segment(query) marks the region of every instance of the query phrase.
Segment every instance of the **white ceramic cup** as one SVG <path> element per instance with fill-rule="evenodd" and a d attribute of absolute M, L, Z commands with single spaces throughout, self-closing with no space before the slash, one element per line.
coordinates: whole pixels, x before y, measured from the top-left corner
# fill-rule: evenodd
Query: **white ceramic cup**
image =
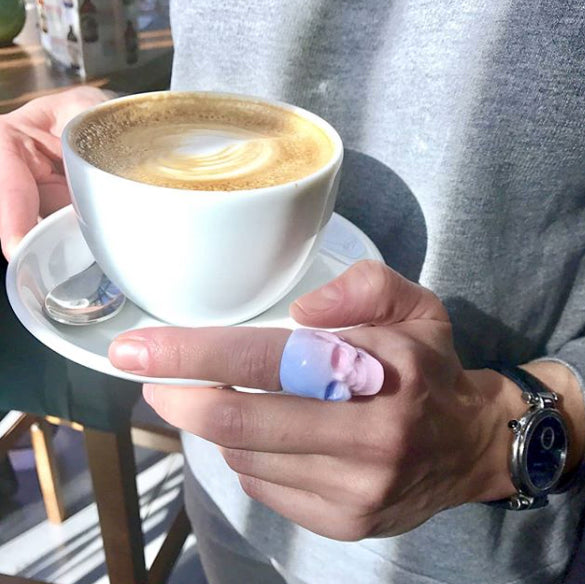
<path fill-rule="evenodd" d="M 83 235 L 96 260 L 105 273 L 135 304 L 163 321 L 182 326 L 230 325 L 246 321 L 274 305 L 301 279 L 318 251 L 320 235 L 332 214 L 336 198 L 343 153 L 342 141 L 334 128 L 316 115 L 291 105 L 245 96 L 231 96 L 239 99 L 259 101 L 293 111 L 325 131 L 333 145 L 333 156 L 323 167 L 297 181 L 258 189 L 221 192 L 191 191 L 136 182 L 104 171 L 89 163 L 80 156 L 72 143 L 72 131 L 89 113 L 84 112 L 71 121 L 64 130 L 62 141 L 65 167 L 73 204 Z M 143 95 L 118 98 L 122 100 L 145 99 Z M 93 112 L 108 104 L 101 104 L 89 111 Z"/>

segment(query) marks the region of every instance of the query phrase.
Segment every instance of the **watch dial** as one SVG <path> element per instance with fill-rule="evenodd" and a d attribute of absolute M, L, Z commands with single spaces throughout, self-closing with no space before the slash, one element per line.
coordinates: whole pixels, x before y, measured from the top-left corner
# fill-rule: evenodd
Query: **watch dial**
<path fill-rule="evenodd" d="M 563 462 L 563 457 L 566 451 L 567 445 L 565 432 L 559 420 L 553 417 L 545 417 L 536 423 L 531 433 L 526 454 L 526 467 L 531 481 L 537 489 L 545 490 L 557 479 Z"/>

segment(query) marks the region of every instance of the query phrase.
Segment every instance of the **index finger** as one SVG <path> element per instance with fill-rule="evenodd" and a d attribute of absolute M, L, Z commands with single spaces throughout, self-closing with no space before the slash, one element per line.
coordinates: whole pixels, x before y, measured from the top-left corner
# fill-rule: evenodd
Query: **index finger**
<path fill-rule="evenodd" d="M 199 328 L 158 327 L 129 331 L 116 338 L 109 349 L 109 357 L 114 366 L 138 374 L 153 377 L 171 377 L 212 380 L 221 385 L 232 385 L 276 391 L 280 390 L 279 371 L 282 352 L 291 331 L 287 329 L 248 327 L 213 327 Z"/>

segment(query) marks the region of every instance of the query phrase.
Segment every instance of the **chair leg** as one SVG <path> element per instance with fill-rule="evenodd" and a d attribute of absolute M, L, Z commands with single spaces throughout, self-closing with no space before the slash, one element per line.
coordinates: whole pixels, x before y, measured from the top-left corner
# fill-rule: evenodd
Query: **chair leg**
<path fill-rule="evenodd" d="M 37 472 L 48 520 L 53 523 L 59 524 L 65 520 L 66 516 L 65 508 L 63 502 L 62 490 L 59 475 L 58 467 L 53 447 L 51 427 L 45 420 L 39 419 L 30 426 L 32 445 L 35 457 Z"/>
<path fill-rule="evenodd" d="M 181 507 L 174 520 L 169 530 L 166 538 L 149 571 L 148 578 L 149 584 L 164 584 L 167 580 L 182 550 L 184 543 L 191 531 L 191 526 L 184 507 Z"/>
<path fill-rule="evenodd" d="M 37 580 L 33 580 L 28 578 L 24 578 L 16 576 L 11 576 L 3 574 L 0 574 L 0 584 L 47 584 L 46 582 L 42 582 Z"/>
<path fill-rule="evenodd" d="M 147 579 L 144 554 L 144 540 L 141 523 L 138 494 L 136 483 L 136 465 L 129 426 L 117 432 L 106 432 L 84 428 L 84 433 L 89 465 L 99 517 L 109 579 L 110 584 L 147 584 Z"/>
<path fill-rule="evenodd" d="M 12 410 L 0 420 L 0 455 L 8 453 L 24 432 L 27 431 L 37 418 L 35 416 Z"/>

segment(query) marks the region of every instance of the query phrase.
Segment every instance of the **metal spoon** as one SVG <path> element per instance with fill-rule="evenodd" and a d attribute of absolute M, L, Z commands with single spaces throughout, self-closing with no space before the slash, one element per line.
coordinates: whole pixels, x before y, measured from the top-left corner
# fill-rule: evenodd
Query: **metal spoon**
<path fill-rule="evenodd" d="M 60 323 L 72 325 L 86 325 L 104 321 L 118 314 L 124 305 L 126 297 L 108 278 L 94 261 L 88 268 L 72 276 L 49 291 L 45 297 L 43 309 L 49 318 Z M 349 266 L 366 255 L 366 246 L 352 233 L 347 233 L 340 218 L 334 215 L 326 229 L 320 251 L 321 252 Z"/>
<path fill-rule="evenodd" d="M 49 291 L 45 297 L 43 309 L 46 315 L 53 320 L 63 324 L 76 325 L 85 325 L 104 321 L 116 315 L 123 308 L 125 301 L 125 296 L 108 278 L 94 261 L 88 268 L 72 276 Z"/>

